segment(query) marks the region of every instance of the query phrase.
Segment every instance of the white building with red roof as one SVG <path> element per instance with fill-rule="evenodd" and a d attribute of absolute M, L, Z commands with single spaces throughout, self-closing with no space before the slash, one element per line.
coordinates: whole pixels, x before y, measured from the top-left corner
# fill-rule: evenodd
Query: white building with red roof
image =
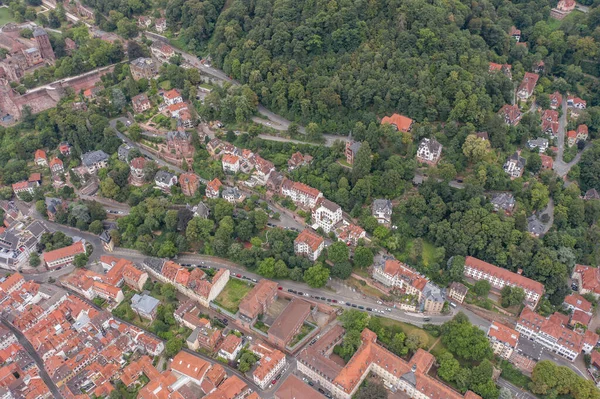
<path fill-rule="evenodd" d="M 407 294 L 417 296 L 419 301 L 422 299 L 423 293 L 428 280 L 417 272 L 409 267 L 409 266 L 394 259 L 387 259 L 373 266 L 373 278 L 388 287 L 396 288 Z"/>
<path fill-rule="evenodd" d="M 234 361 L 242 348 L 242 343 L 243 343 L 242 339 L 234 334 L 230 334 L 225 338 L 221 344 L 218 352 L 220 356 L 230 361 Z"/>
<path fill-rule="evenodd" d="M 464 273 L 465 277 L 475 280 L 487 280 L 495 290 L 501 290 L 504 286 L 519 287 L 523 289 L 526 296 L 525 300 L 528 306 L 535 307 L 540 299 L 544 292 L 544 286 L 540 283 L 523 276 L 521 274 L 512 272 L 470 256 L 465 259 Z"/>
<path fill-rule="evenodd" d="M 599 269 L 594 267 L 582 265 L 576 265 L 571 278 L 578 282 L 579 292 L 581 294 L 591 293 L 598 299 L 600 296 L 600 273 Z"/>
<path fill-rule="evenodd" d="M 297 237 L 294 241 L 294 251 L 296 255 L 301 255 L 305 256 L 312 261 L 316 261 L 322 252 L 324 245 L 324 238 L 308 229 L 304 229 Z"/>
<path fill-rule="evenodd" d="M 37 149 L 35 153 L 34 158 L 34 162 L 39 166 L 48 166 L 47 156 L 45 151 L 41 149 Z"/>
<path fill-rule="evenodd" d="M 568 96 L 567 101 L 567 105 L 574 108 L 581 109 L 586 109 L 586 101 L 576 96 Z"/>
<path fill-rule="evenodd" d="M 549 95 L 550 99 L 550 107 L 555 110 L 561 107 L 562 105 L 563 98 L 560 92 L 557 91 Z"/>
<path fill-rule="evenodd" d="M 172 89 L 163 93 L 163 98 L 166 105 L 172 105 L 184 102 L 181 93 L 176 89 Z"/>
<path fill-rule="evenodd" d="M 44 263 L 49 269 L 53 269 L 59 267 L 68 265 L 73 263 L 76 255 L 86 253 L 85 241 L 83 240 L 74 243 L 68 246 L 44 253 L 43 258 Z"/>
<path fill-rule="evenodd" d="M 505 359 L 509 359 L 513 352 L 517 347 L 520 334 L 519 332 L 500 323 L 494 321 L 490 326 L 487 333 L 488 338 L 495 354 Z"/>
<path fill-rule="evenodd" d="M 240 159 L 238 156 L 231 154 L 224 154 L 222 158 L 222 163 L 223 171 L 225 172 L 234 173 L 234 174 L 238 172 L 240 168 Z"/>
<path fill-rule="evenodd" d="M 62 161 L 58 158 L 53 158 L 50 162 L 49 166 L 53 174 L 57 174 L 65 172 L 64 171 L 64 166 Z"/>
<path fill-rule="evenodd" d="M 268 386 L 277 374 L 286 364 L 286 357 L 284 353 L 276 349 L 273 349 L 263 344 L 253 344 L 249 349 L 261 359 L 258 362 L 258 367 L 254 370 L 252 374 L 254 382 L 260 387 L 264 389 Z"/>
<path fill-rule="evenodd" d="M 564 301 L 564 305 L 571 311 L 579 310 L 586 313 L 591 315 L 593 310 L 592 308 L 592 304 L 588 301 L 581 295 L 577 293 L 573 293 L 565 297 Z"/>
<path fill-rule="evenodd" d="M 298 205 L 308 208 L 314 208 L 319 199 L 323 197 L 322 192 L 305 184 L 285 179 L 282 185 L 281 191 L 282 195 L 289 198 Z"/>
<path fill-rule="evenodd" d="M 338 240 L 350 245 L 354 246 L 358 245 L 359 240 L 366 238 L 366 231 L 361 227 L 357 225 L 345 223 L 335 231 L 336 236 Z"/>
<path fill-rule="evenodd" d="M 517 126 L 519 123 L 523 115 L 518 106 L 519 105 L 515 105 L 506 104 L 500 109 L 499 114 L 502 118 L 503 117 L 505 124 L 512 126 Z"/>
<path fill-rule="evenodd" d="M 220 197 L 220 189 L 222 185 L 221 181 L 217 178 L 215 178 L 207 184 L 205 193 L 207 198 L 215 199 Z"/>
<path fill-rule="evenodd" d="M 584 351 L 584 341 L 588 343 L 585 346 L 585 351 L 590 350 L 597 344 L 597 337 L 590 336 L 586 338 L 585 335 L 580 334 L 566 327 L 570 317 L 559 313 L 555 313 L 546 319 L 525 306 L 517 322 L 516 329 L 522 335 L 570 361 L 574 361 L 580 352 Z"/>
<path fill-rule="evenodd" d="M 534 73 L 526 72 L 524 77 L 517 91 L 517 97 L 521 100 L 526 100 L 530 98 L 533 94 L 536 85 L 540 75 Z"/>

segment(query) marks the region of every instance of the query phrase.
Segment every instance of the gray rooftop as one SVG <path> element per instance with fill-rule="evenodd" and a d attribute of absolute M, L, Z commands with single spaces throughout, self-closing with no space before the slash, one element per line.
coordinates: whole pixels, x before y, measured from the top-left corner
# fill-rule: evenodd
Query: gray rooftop
<path fill-rule="evenodd" d="M 390 200 L 384 199 L 377 199 L 373 201 L 373 211 L 375 212 L 379 212 L 392 213 L 392 203 Z"/>
<path fill-rule="evenodd" d="M 146 294 L 139 295 L 135 294 L 131 300 L 131 305 L 132 309 L 147 314 L 151 314 L 159 306 L 160 302 L 159 300 Z"/>
<path fill-rule="evenodd" d="M 34 30 L 33 35 L 34 37 L 38 37 L 40 36 L 47 35 L 47 33 L 43 28 L 39 27 L 38 27 Z"/>
<path fill-rule="evenodd" d="M 155 176 L 155 182 L 159 183 L 168 184 L 175 175 L 169 172 L 163 170 L 159 170 Z"/>
<path fill-rule="evenodd" d="M 528 232 L 536 235 L 540 235 L 543 234 L 544 230 L 544 225 L 534 214 L 527 219 L 528 227 L 527 225 Z"/>
<path fill-rule="evenodd" d="M 82 155 L 82 163 L 86 166 L 92 166 L 97 163 L 105 161 L 107 161 L 109 157 L 107 154 L 100 150 L 96 150 L 98 151 L 91 151 L 86 153 Z"/>
<path fill-rule="evenodd" d="M 515 200 L 514 196 L 510 193 L 506 192 L 499 193 L 493 194 L 492 198 L 490 202 L 494 205 L 495 208 L 501 208 L 505 210 L 511 210 L 515 205 Z"/>

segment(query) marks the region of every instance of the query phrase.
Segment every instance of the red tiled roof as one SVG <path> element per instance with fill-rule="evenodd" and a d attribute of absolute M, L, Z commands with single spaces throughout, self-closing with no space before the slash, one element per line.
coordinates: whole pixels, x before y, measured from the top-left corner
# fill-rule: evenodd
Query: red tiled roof
<path fill-rule="evenodd" d="M 35 153 L 34 158 L 37 162 L 38 159 L 42 159 L 47 160 L 47 157 L 45 151 L 41 149 L 37 149 Z"/>
<path fill-rule="evenodd" d="M 580 265 L 576 265 L 574 273 L 578 273 L 581 274 L 582 286 L 585 290 L 591 291 L 595 293 L 600 293 L 600 273 L 598 268 L 588 266 Z"/>
<path fill-rule="evenodd" d="M 553 158 L 550 156 L 546 156 L 548 155 L 541 154 L 540 156 L 542 163 L 542 167 L 548 169 L 552 169 L 553 165 Z"/>
<path fill-rule="evenodd" d="M 268 331 L 268 335 L 276 338 L 287 344 L 291 339 L 294 332 L 298 324 L 302 324 L 310 312 L 311 306 L 309 303 L 301 299 L 293 298 L 288 305 L 272 324 Z"/>
<path fill-rule="evenodd" d="M 582 124 L 577 127 L 577 133 L 580 134 L 588 135 L 588 129 L 587 125 Z"/>
<path fill-rule="evenodd" d="M 290 374 L 279 388 L 275 393 L 275 399 L 302 399 L 300 398 L 321 399 L 325 397 L 316 391 L 293 374 Z"/>
<path fill-rule="evenodd" d="M 564 299 L 564 303 L 566 303 L 574 307 L 575 308 L 580 309 L 585 312 L 591 312 L 592 310 L 592 304 L 584 298 L 584 297 L 577 293 L 572 293 L 574 294 L 569 295 Z"/>
<path fill-rule="evenodd" d="M 399 276 L 404 280 L 409 282 L 411 286 L 415 288 L 420 291 L 422 291 L 427 283 L 427 279 L 421 276 L 416 272 L 410 268 L 405 264 L 393 259 L 387 259 L 384 265 L 384 273 L 394 276 Z"/>
<path fill-rule="evenodd" d="M 261 279 L 253 288 L 242 300 L 239 305 L 239 311 L 246 316 L 252 318 L 256 317 L 267 302 L 271 301 L 277 292 L 278 283 L 265 279 Z"/>
<path fill-rule="evenodd" d="M 212 191 L 217 193 L 222 185 L 222 184 L 218 178 L 215 178 L 207 184 L 207 188 Z"/>
<path fill-rule="evenodd" d="M 42 177 L 41 178 L 41 173 L 31 173 L 29 177 L 28 181 L 31 182 L 41 181 Z"/>
<path fill-rule="evenodd" d="M 183 102 L 178 103 L 174 104 L 168 106 L 167 108 L 169 112 L 174 113 L 172 112 L 180 111 L 186 109 L 187 109 L 187 104 Z"/>
<path fill-rule="evenodd" d="M 574 324 L 576 323 L 587 327 L 591 321 L 592 317 L 592 316 L 578 309 L 575 309 L 571 317 L 571 323 Z"/>
<path fill-rule="evenodd" d="M 235 155 L 231 154 L 224 154 L 222 158 L 222 162 L 225 163 L 233 165 L 239 162 L 239 157 Z"/>
<path fill-rule="evenodd" d="M 250 347 L 250 350 L 262 357 L 261 358 L 260 363 L 253 373 L 253 375 L 262 381 L 269 373 L 285 356 L 280 350 L 274 349 L 262 344 L 255 344 Z"/>
<path fill-rule="evenodd" d="M 58 158 L 53 158 L 50 162 L 49 167 L 51 168 L 55 165 L 61 165 L 62 167 L 63 163 L 62 160 L 61 160 Z"/>
<path fill-rule="evenodd" d="M 230 334 L 225 338 L 221 344 L 220 349 L 230 354 L 233 354 L 237 348 L 241 345 L 242 341 L 242 339 L 233 334 Z"/>
<path fill-rule="evenodd" d="M 412 125 L 413 121 L 412 119 L 402 115 L 395 113 L 393 115 L 384 117 L 381 121 L 381 124 L 386 124 L 386 123 L 390 124 L 395 125 L 398 131 L 407 132 L 409 131 Z"/>
<path fill-rule="evenodd" d="M 515 330 L 504 325 L 494 321 L 491 325 L 488 332 L 488 336 L 492 337 L 501 342 L 509 344 L 513 349 L 517 345 L 520 333 Z"/>
<path fill-rule="evenodd" d="M 577 134 L 577 132 L 573 130 L 571 130 L 567 132 L 567 137 L 570 138 L 576 138 Z"/>
<path fill-rule="evenodd" d="M 176 89 L 172 89 L 164 93 L 164 97 L 168 99 L 174 99 L 178 97 L 181 97 L 181 93 Z"/>
<path fill-rule="evenodd" d="M 525 90 L 530 94 L 532 94 L 535 87 L 540 76 L 534 73 L 526 72 L 522 82 L 519 87 L 518 91 Z M 520 44 L 522 43 L 517 43 Z"/>
<path fill-rule="evenodd" d="M 76 255 L 81 253 L 85 253 L 85 247 L 82 241 L 79 241 L 69 246 L 57 249 L 52 251 L 46 252 L 43 255 L 44 260 L 46 263 L 55 261 L 69 256 Z"/>
<path fill-rule="evenodd" d="M 304 229 L 297 237 L 294 241 L 297 243 L 305 243 L 311 248 L 312 252 L 316 252 L 324 241 L 323 237 L 319 236 L 318 234 L 314 233 L 308 229 Z"/>
<path fill-rule="evenodd" d="M 144 168 L 147 162 L 146 158 L 142 157 L 138 157 L 131 160 L 130 166 L 131 164 L 131 168 L 141 170 Z"/>
<path fill-rule="evenodd" d="M 470 256 L 467 256 L 465 260 L 465 265 L 484 272 L 501 279 L 506 283 L 510 283 L 522 288 L 536 293 L 542 295 L 544 291 L 544 286 L 540 283 L 518 274 L 491 264 Z"/>
<path fill-rule="evenodd" d="M 171 363 L 171 369 L 184 375 L 188 376 L 197 380 L 201 380 L 206 372 L 210 366 L 210 363 L 198 357 L 184 351 L 180 351 L 173 359 Z"/>

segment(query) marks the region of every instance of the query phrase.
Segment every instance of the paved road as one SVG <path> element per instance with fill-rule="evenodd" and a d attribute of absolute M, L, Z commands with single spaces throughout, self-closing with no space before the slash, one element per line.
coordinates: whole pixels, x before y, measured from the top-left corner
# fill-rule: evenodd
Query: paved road
<path fill-rule="evenodd" d="M 44 367 L 44 362 L 35 350 L 31 344 L 26 338 L 21 331 L 14 326 L 9 322 L 3 318 L 0 321 L 7 328 L 16 336 L 19 342 L 28 353 L 33 359 L 36 363 L 39 369 L 39 374 L 44 382 L 48 387 L 54 398 L 58 398 L 62 399 L 63 397 L 58 388 L 54 382 L 50 377 L 46 371 Z"/>
<path fill-rule="evenodd" d="M 553 224 L 554 218 L 554 203 L 552 198 L 549 198 L 549 201 L 547 206 L 544 210 L 539 212 L 540 215 L 547 214 L 549 215 L 549 219 L 547 223 L 545 225 L 544 223 L 544 228 L 542 234 L 543 235 L 544 235 L 549 231 Z"/>
<path fill-rule="evenodd" d="M 528 357 L 537 361 L 544 360 L 549 360 L 560 366 L 564 366 L 569 368 L 582 377 L 589 380 L 589 376 L 585 370 L 585 368 L 582 370 L 578 367 L 576 363 L 573 363 L 550 351 L 540 344 L 534 342 L 523 336 L 520 336 L 518 343 L 518 352 Z M 584 356 L 580 354 L 578 358 Z"/>
<path fill-rule="evenodd" d="M 538 399 L 536 396 L 520 388 L 501 378 L 498 378 L 497 383 L 500 387 L 504 387 L 511 391 L 513 399 Z"/>
<path fill-rule="evenodd" d="M 67 83 L 73 80 L 100 72 L 111 68 L 118 64 L 112 64 L 111 65 L 95 69 L 85 73 L 75 76 L 69 77 L 49 83 L 45 85 L 34 88 L 26 91 L 26 93 L 30 93 L 35 92 L 46 89 L 51 90 L 55 90 L 58 88 L 55 86 L 63 83 Z"/>
<path fill-rule="evenodd" d="M 161 159 L 157 157 L 153 154 L 145 149 L 137 143 L 131 140 L 116 128 L 118 120 L 124 124 L 130 119 L 124 117 L 120 117 L 114 119 L 109 122 L 110 127 L 116 132 L 118 137 L 125 143 L 132 147 L 138 148 L 142 154 L 146 156 L 155 161 L 158 165 L 162 167 L 166 167 L 178 173 L 184 173 L 185 171 L 180 168 Z"/>
<path fill-rule="evenodd" d="M 554 171 L 560 176 L 564 178 L 569 172 L 572 167 L 578 163 L 584 151 L 588 149 L 593 144 L 589 141 L 583 150 L 578 152 L 574 158 L 568 163 L 564 162 L 563 158 L 565 143 L 565 135 L 567 123 L 567 116 L 568 112 L 566 95 L 562 103 L 562 114 L 559 120 L 559 125 L 557 143 L 558 151 L 556 159 L 553 164 Z"/>

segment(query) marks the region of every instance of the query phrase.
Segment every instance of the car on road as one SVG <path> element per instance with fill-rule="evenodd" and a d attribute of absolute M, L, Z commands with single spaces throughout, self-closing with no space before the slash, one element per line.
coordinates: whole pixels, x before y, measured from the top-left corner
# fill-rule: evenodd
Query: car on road
<path fill-rule="evenodd" d="M 298 291 L 297 294 L 302 296 L 305 294 L 302 292 Z"/>
<path fill-rule="evenodd" d="M 238 278 L 241 278 L 243 276 L 240 274 L 236 274 L 237 279 Z"/>
<path fill-rule="evenodd" d="M 340 300 L 339 303 L 341 305 L 347 304 L 348 303 L 344 303 L 346 302 Z"/>
<path fill-rule="evenodd" d="M 256 283 L 257 281 L 257 279 L 253 278 L 252 277 L 252 281 Z"/>
<path fill-rule="evenodd" d="M 432 319 L 428 317 L 427 317 L 422 320 L 426 321 L 430 321 Z"/>
<path fill-rule="evenodd" d="M 336 299 L 332 299 L 333 304 L 334 303 L 338 303 L 338 301 Z"/>
<path fill-rule="evenodd" d="M 357 305 L 355 304 L 351 304 L 352 307 L 357 308 Z"/>
<path fill-rule="evenodd" d="M 358 306 L 358 309 L 362 310 L 366 309 L 362 306 Z"/>
<path fill-rule="evenodd" d="M 369 307 L 367 307 L 366 310 L 369 311 L 373 311 L 373 309 Z"/>
<path fill-rule="evenodd" d="M 278 290 L 283 290 L 283 287 L 282 286 L 278 286 Z"/>
<path fill-rule="evenodd" d="M 380 302 L 378 299 L 377 304 L 381 304 L 379 305 L 383 304 L 381 300 Z"/>
<path fill-rule="evenodd" d="M 325 394 L 325 392 L 322 388 L 318 388 L 318 390 L 321 394 Z"/>
<path fill-rule="evenodd" d="M 308 381 L 308 383 L 310 386 L 314 386 L 314 382 L 310 381 Z"/>
<path fill-rule="evenodd" d="M 390 308 L 386 308 L 387 311 L 390 312 L 393 310 Z"/>
<path fill-rule="evenodd" d="M 311 296 L 307 293 L 305 293 L 304 296 L 309 297 Z"/>

